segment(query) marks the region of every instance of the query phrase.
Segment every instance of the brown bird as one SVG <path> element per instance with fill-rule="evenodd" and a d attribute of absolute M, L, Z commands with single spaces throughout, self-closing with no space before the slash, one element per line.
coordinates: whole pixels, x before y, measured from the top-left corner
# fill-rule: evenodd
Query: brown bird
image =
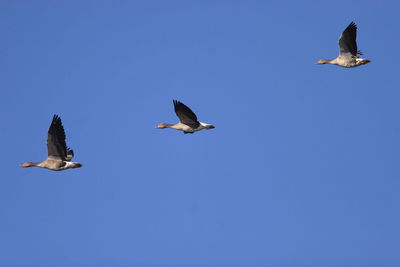
<path fill-rule="evenodd" d="M 66 146 L 64 129 L 62 125 L 61 118 L 56 115 L 54 115 L 53 119 L 48 131 L 47 146 L 48 153 L 48 157 L 42 162 L 27 162 L 21 165 L 21 167 L 38 167 L 45 168 L 56 171 L 59 171 L 71 168 L 77 168 L 82 167 L 82 163 L 70 162 L 74 155 L 73 150 Z"/>
<path fill-rule="evenodd" d="M 199 131 L 203 129 L 207 129 L 207 130 L 215 128 L 215 126 L 201 122 L 198 121 L 196 116 L 191 109 L 182 103 L 176 100 L 173 100 L 175 110 L 176 114 L 180 120 L 180 122 L 176 124 L 170 124 L 162 123 L 155 127 L 156 128 L 160 129 L 165 128 L 172 128 L 178 130 L 180 130 L 184 132 L 184 134 L 190 133 L 192 134 L 197 131 Z"/>
<path fill-rule="evenodd" d="M 357 25 L 352 21 L 347 28 L 343 32 L 339 40 L 339 56 L 332 60 L 322 59 L 314 64 L 330 64 L 337 65 L 342 67 L 351 68 L 366 64 L 372 61 L 368 59 L 363 59 L 359 57 L 363 54 L 357 49 L 356 37 L 357 33 Z"/>

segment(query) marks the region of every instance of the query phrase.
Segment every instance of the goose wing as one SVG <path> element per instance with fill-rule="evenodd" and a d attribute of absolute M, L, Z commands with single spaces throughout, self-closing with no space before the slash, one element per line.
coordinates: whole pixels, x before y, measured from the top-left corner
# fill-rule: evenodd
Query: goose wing
<path fill-rule="evenodd" d="M 197 117 L 191 109 L 182 103 L 176 100 L 173 100 L 175 110 L 176 114 L 182 123 L 189 126 L 194 129 L 195 129 L 200 126 L 200 124 L 197 119 Z"/>
<path fill-rule="evenodd" d="M 65 139 L 66 138 L 63 126 L 60 117 L 54 114 L 53 119 L 48 131 L 47 145 L 48 153 L 48 159 L 58 160 L 69 161 L 73 158 L 73 150 L 69 149 L 66 144 Z"/>
<path fill-rule="evenodd" d="M 339 40 L 339 56 L 344 57 L 357 57 L 361 54 L 357 49 L 356 37 L 357 33 L 357 25 L 353 22 L 351 22 L 348 26 L 343 32 Z"/>

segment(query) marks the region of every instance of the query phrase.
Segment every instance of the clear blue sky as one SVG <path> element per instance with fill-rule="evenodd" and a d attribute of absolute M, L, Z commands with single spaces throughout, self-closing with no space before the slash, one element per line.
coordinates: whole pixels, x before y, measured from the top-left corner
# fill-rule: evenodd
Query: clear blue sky
<path fill-rule="evenodd" d="M 400 129 L 399 46 L 400 4 L 395 1 L 335 1 L 328 4 L 317 1 L 298 3 L 279 1 L 47 1 L 1 1 L 0 6 L 0 265 L 5 267 L 102 266 L 278 266 L 283 267 L 400 266 Z M 83 168 L 57 172 L 36 168 L 19 168 L 26 161 L 40 161 L 46 159 L 46 134 L 54 113 L 61 116 L 67 134 L 67 144 L 76 151 L 74 160 L 83 163 Z M 371 63 L 354 69 L 314 65 L 320 58 L 335 58 L 338 53 L 337 39 L 352 19 L 359 25 L 358 44 Z M 178 121 L 173 110 L 172 99 L 177 99 L 191 107 L 201 121 L 214 124 L 216 129 L 188 135 L 170 129 L 158 130 L 153 128 L 161 122 L 174 123 Z"/>

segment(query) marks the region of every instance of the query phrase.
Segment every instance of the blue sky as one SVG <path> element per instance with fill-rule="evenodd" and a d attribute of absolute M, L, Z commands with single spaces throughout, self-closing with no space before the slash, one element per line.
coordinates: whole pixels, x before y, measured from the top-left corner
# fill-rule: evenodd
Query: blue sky
<path fill-rule="evenodd" d="M 0 1 L 0 148 L 0 266 L 323 266 L 400 266 L 400 179 L 400 119 L 398 75 L 399 21 L 397 1 L 336 1 L 330 4 L 313 1 L 298 3 L 277 1 L 85 1 Z M 67 134 L 67 144 L 76 151 L 74 160 L 83 163 L 83 168 L 57 172 L 36 168 L 19 168 L 26 161 L 40 161 L 46 159 L 46 134 L 54 113 L 61 116 Z M 337 39 L 353 19 L 358 25 L 358 46 L 371 63 L 354 69 L 313 65 L 319 59 L 336 57 L 338 53 Z M 161 122 L 174 123 L 178 121 L 173 110 L 172 99 L 177 99 L 191 107 L 201 121 L 214 124 L 216 129 L 188 135 L 170 129 L 158 130 L 153 128 Z"/>

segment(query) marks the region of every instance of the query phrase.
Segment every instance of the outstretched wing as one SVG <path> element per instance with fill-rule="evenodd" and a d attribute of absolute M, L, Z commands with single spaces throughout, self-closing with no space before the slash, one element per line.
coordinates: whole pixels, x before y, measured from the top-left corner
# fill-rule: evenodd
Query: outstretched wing
<path fill-rule="evenodd" d="M 351 22 L 348 27 L 344 30 L 339 40 L 339 55 L 342 57 L 358 57 L 361 53 L 358 51 L 357 46 L 356 40 L 357 30 L 357 25 L 353 22 Z"/>
<path fill-rule="evenodd" d="M 185 105 L 182 103 L 176 100 L 173 100 L 175 110 L 176 114 L 179 118 L 181 122 L 182 123 L 189 126 L 194 129 L 200 126 L 200 124 L 197 119 L 197 117 L 190 108 Z"/>
<path fill-rule="evenodd" d="M 62 125 L 61 118 L 54 114 L 53 119 L 48 131 L 47 145 L 48 153 L 48 158 L 59 160 L 64 160 L 70 161 L 73 156 L 73 151 L 66 146 L 64 129 Z"/>

